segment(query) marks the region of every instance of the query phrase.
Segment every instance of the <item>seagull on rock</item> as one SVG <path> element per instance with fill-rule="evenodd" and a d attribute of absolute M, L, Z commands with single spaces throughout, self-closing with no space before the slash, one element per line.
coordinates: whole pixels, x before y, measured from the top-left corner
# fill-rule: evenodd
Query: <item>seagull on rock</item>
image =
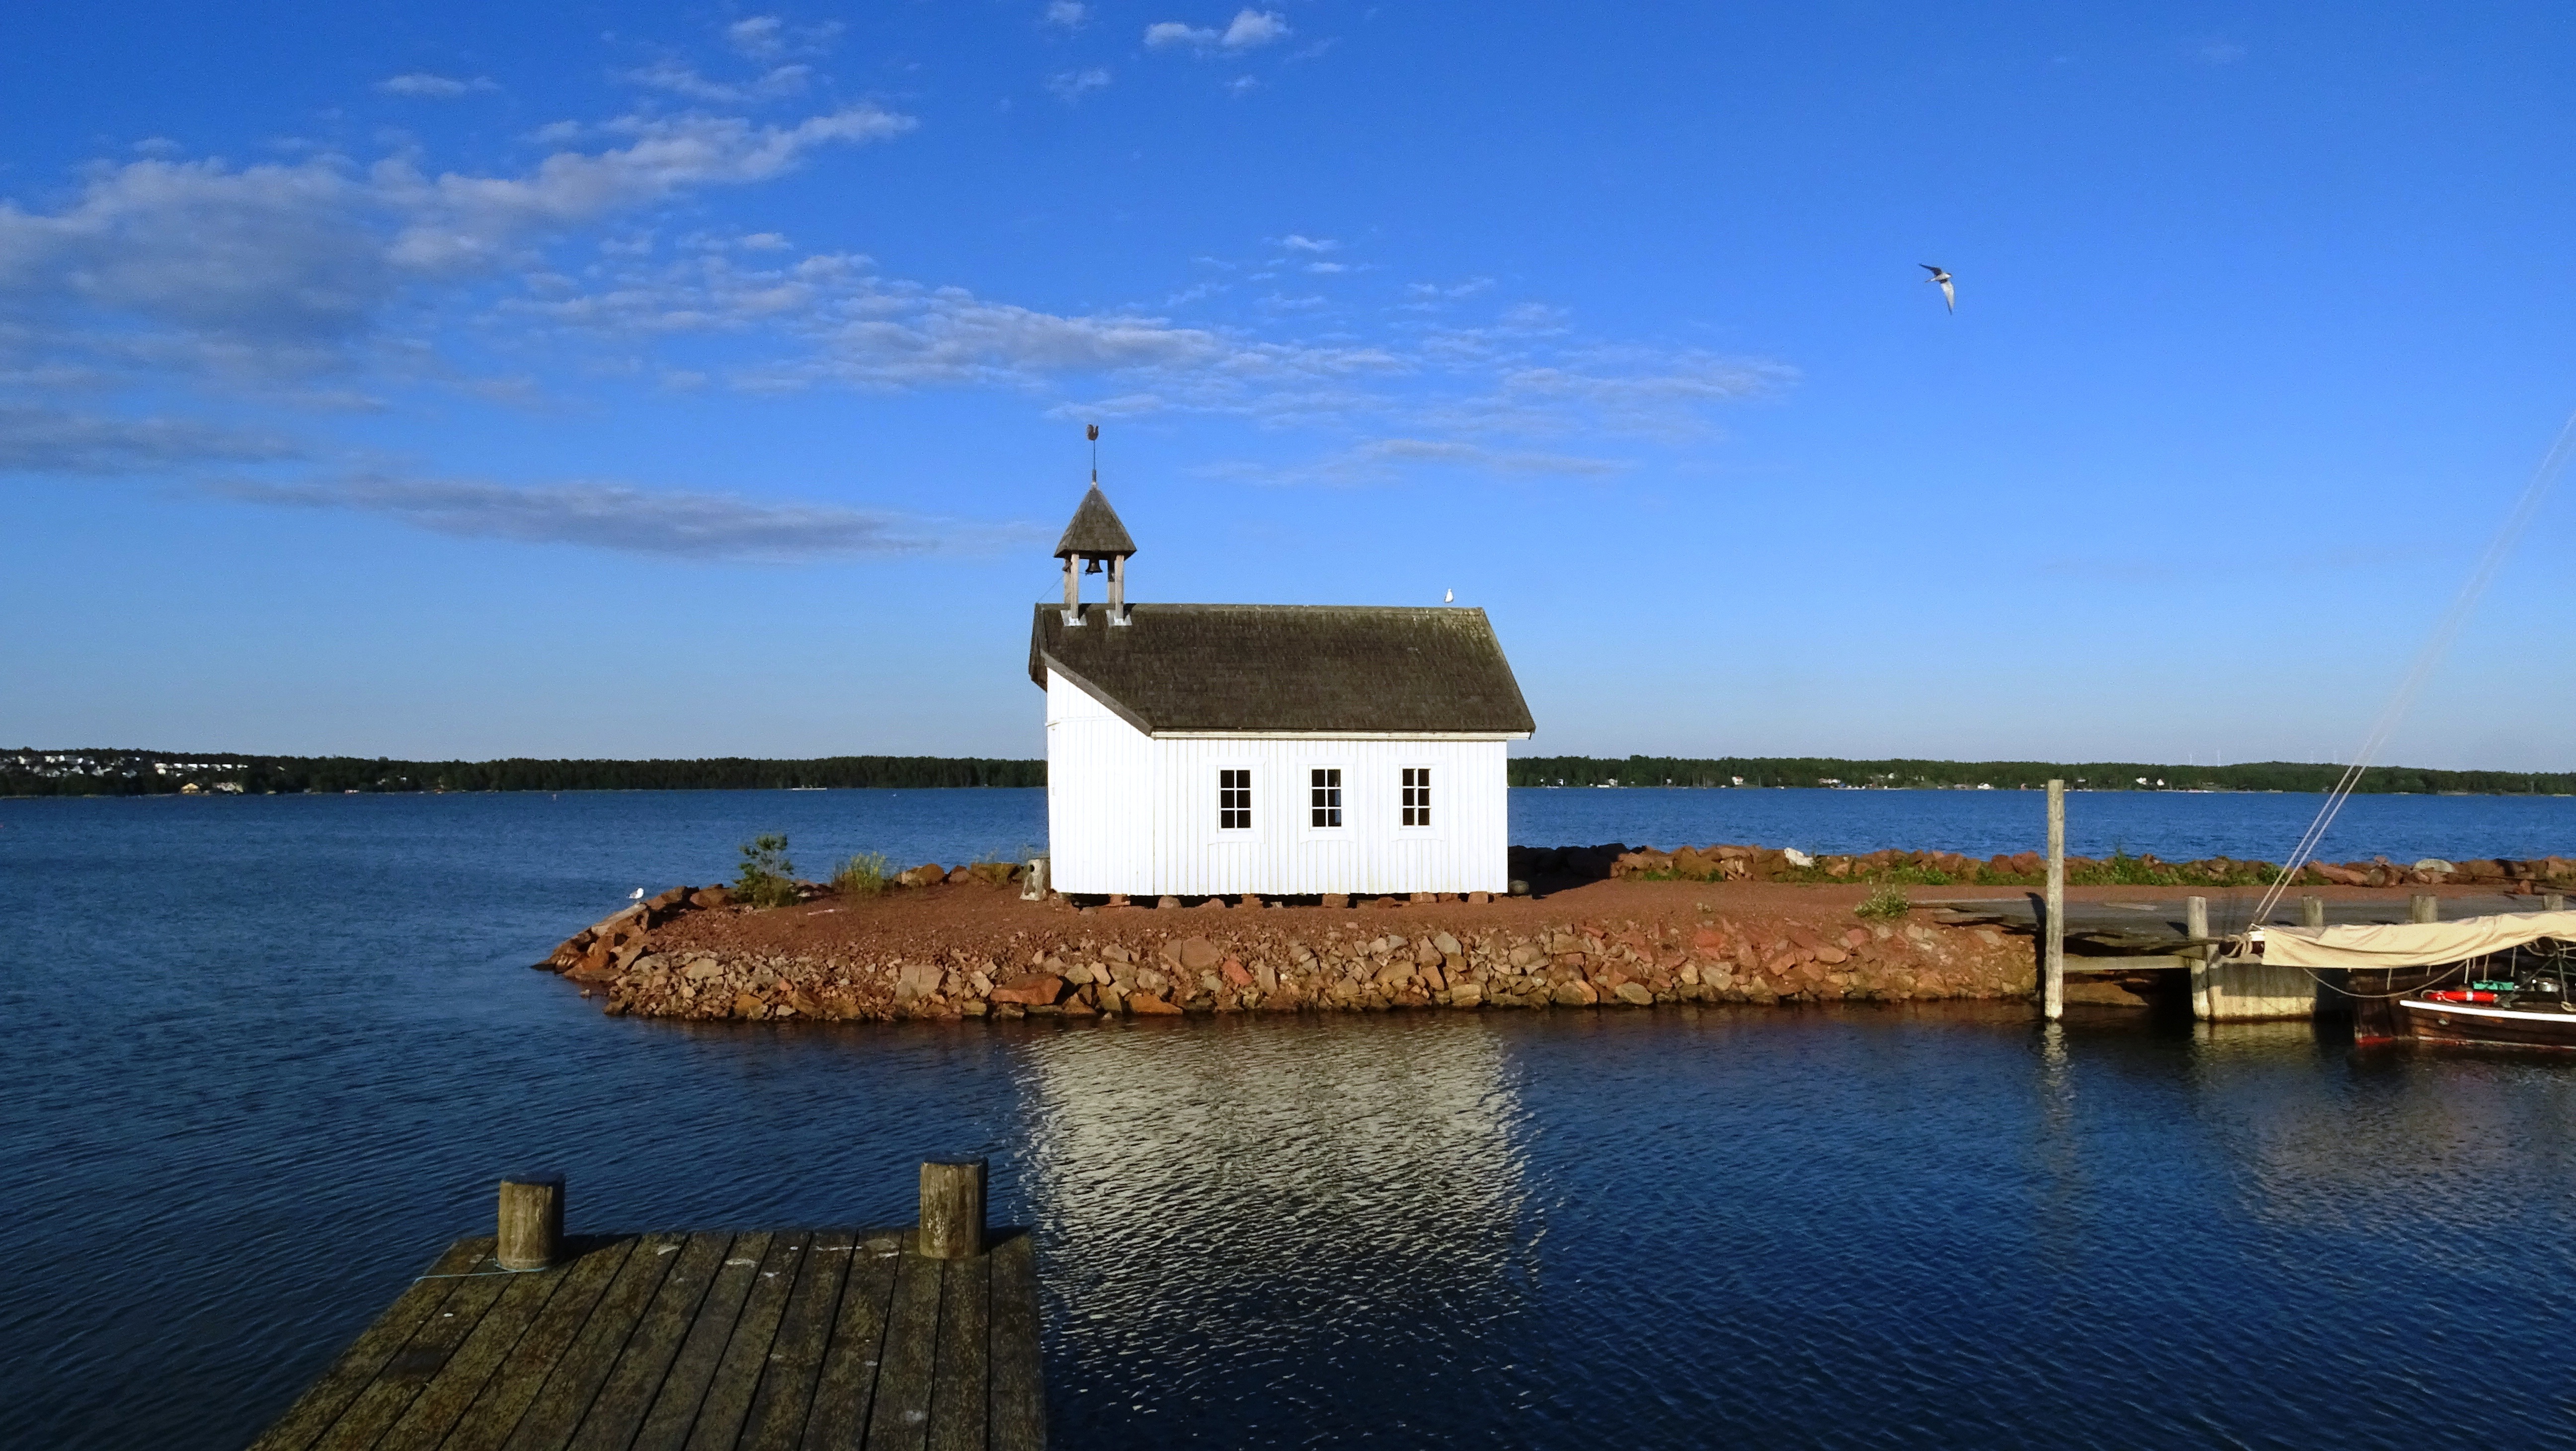
<path fill-rule="evenodd" d="M 1925 281 L 1939 284 L 1949 311 L 1955 314 L 1955 293 L 1952 276 L 1945 269 L 1933 264 L 1918 264 L 1931 274 Z"/>

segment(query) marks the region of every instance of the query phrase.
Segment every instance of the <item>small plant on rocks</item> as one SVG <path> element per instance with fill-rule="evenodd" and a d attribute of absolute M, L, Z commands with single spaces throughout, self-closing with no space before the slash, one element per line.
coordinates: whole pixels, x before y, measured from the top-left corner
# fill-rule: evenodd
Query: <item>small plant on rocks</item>
<path fill-rule="evenodd" d="M 1904 916 L 1910 909 L 1911 903 L 1906 893 L 1899 885 L 1889 884 L 1877 887 L 1855 910 L 1855 914 L 1864 919 L 1892 919 Z"/>
<path fill-rule="evenodd" d="M 834 888 L 844 896 L 871 896 L 885 891 L 891 873 L 889 859 L 882 853 L 866 852 L 850 856 L 836 871 L 833 878 Z"/>
<path fill-rule="evenodd" d="M 734 891 L 735 897 L 756 907 L 775 907 L 798 901 L 793 865 L 786 856 L 788 838 L 782 834 L 762 834 L 740 848 L 743 861 L 739 868 Z"/>

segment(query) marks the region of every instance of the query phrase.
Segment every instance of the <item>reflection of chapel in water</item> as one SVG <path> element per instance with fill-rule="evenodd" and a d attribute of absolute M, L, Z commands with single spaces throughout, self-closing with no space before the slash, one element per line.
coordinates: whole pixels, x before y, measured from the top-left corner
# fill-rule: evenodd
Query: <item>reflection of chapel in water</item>
<path fill-rule="evenodd" d="M 1126 597 L 1134 542 L 1094 481 L 1054 551 L 1064 566 L 1064 601 L 1036 607 L 1028 674 L 1046 692 L 1050 883 L 1061 892 L 1142 895 L 1501 892 L 1508 889 L 1505 742 L 1530 737 L 1535 725 L 1490 623 L 1480 608 L 1129 603 Z M 1107 604 L 1080 602 L 1083 573 L 1106 574 Z"/>

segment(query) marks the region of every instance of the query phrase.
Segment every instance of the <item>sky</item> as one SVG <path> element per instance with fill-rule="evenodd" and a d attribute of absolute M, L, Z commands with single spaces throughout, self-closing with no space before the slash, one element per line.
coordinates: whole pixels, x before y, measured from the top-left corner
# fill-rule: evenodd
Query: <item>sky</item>
<path fill-rule="evenodd" d="M 99 4 L 14 10 L 0 76 L 0 744 L 403 756 L 1041 755 L 1043 697 L 1024 674 L 1031 604 L 1060 588 L 1050 548 L 1086 484 L 1096 421 L 1101 483 L 1137 540 L 1136 600 L 1475 605 L 1490 613 L 1539 724 L 1523 753 L 2242 761 L 2342 759 L 2354 749 L 2576 406 L 2576 276 L 2568 169 L 2576 11 L 2533 5 L 1262 5 L 992 0 L 857 5 Z M 2385 750 L 2410 765 L 2566 770 L 2576 758 L 2576 505 L 2553 493 Z M 1920 263 L 1956 277 L 1950 311 Z"/>

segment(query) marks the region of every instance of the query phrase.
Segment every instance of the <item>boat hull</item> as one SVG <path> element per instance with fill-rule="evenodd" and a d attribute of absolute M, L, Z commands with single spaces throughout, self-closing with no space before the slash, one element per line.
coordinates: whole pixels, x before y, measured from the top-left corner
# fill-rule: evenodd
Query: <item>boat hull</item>
<path fill-rule="evenodd" d="M 2553 1007 L 2539 1008 L 2423 1001 L 2409 998 L 2396 1002 L 2398 1020 L 2406 1035 L 2422 1041 L 2576 1051 L 2576 1012 Z"/>

